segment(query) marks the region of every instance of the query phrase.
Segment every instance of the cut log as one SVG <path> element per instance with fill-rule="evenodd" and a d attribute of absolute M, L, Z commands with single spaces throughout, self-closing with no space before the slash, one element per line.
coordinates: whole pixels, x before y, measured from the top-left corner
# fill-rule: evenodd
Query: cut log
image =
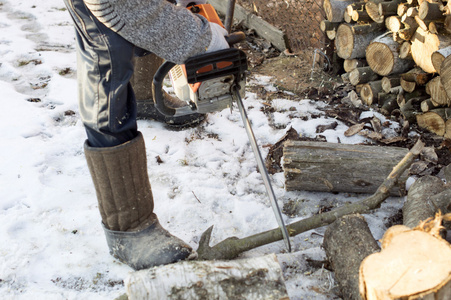
<path fill-rule="evenodd" d="M 346 72 L 350 72 L 357 68 L 364 67 L 368 66 L 365 59 L 346 59 L 345 61 L 344 59 L 343 67 L 345 71 Z"/>
<path fill-rule="evenodd" d="M 289 299 L 283 278 L 282 270 L 275 254 L 265 256 L 231 261 L 186 261 L 131 273 L 124 282 L 129 299 L 248 299 Z"/>
<path fill-rule="evenodd" d="M 370 82 L 375 80 L 379 77 L 378 76 L 369 66 L 365 67 L 356 68 L 350 72 L 349 80 L 352 85 L 356 85 Z"/>
<path fill-rule="evenodd" d="M 417 120 L 416 118 L 419 113 L 420 115 L 420 108 L 421 100 L 418 99 L 420 98 L 413 98 L 409 100 L 406 100 L 404 104 L 399 104 L 399 101 L 398 103 L 400 107 L 400 110 L 405 119 L 411 124 L 414 124 Z"/>
<path fill-rule="evenodd" d="M 414 34 L 419 25 L 418 24 L 413 17 L 408 17 L 406 13 L 405 15 L 401 17 L 401 23 L 403 24 L 403 28 L 401 28 L 398 32 L 399 37 L 405 41 L 410 41 L 410 40 Z"/>
<path fill-rule="evenodd" d="M 360 92 L 360 96 L 363 102 L 364 103 L 369 106 L 373 104 L 377 99 L 377 95 L 381 92 L 382 92 L 382 81 L 380 80 L 376 80 L 378 81 L 373 81 L 365 84 L 364 83 Z"/>
<path fill-rule="evenodd" d="M 444 87 L 442 83 L 441 76 L 437 76 L 430 80 L 426 85 L 426 92 L 431 96 L 431 100 L 434 104 L 436 106 L 450 106 L 451 104 L 451 100 L 448 96 Z"/>
<path fill-rule="evenodd" d="M 378 3 L 372 2 L 374 1 L 370 1 L 366 3 L 365 8 L 366 11 L 369 16 L 374 22 L 379 23 L 383 23 L 384 21 L 384 16 L 380 14 L 379 7 Z"/>
<path fill-rule="evenodd" d="M 414 82 L 419 85 L 424 85 L 429 82 L 433 75 L 429 73 L 427 73 L 421 69 L 419 68 L 414 68 L 401 75 L 401 78 L 406 81 L 413 82 Z"/>
<path fill-rule="evenodd" d="M 352 23 L 353 19 L 352 21 L 352 16 L 350 15 L 346 12 L 345 12 L 343 17 L 344 21 L 344 22 L 348 23 Z"/>
<path fill-rule="evenodd" d="M 446 15 L 444 23 L 444 27 L 447 32 L 447 33 L 451 33 L 451 15 Z"/>
<path fill-rule="evenodd" d="M 322 20 L 320 24 L 320 28 L 322 32 L 324 32 L 332 30 L 336 30 L 341 23 L 339 22 L 331 22 L 326 20 Z"/>
<path fill-rule="evenodd" d="M 371 22 L 372 20 L 368 14 L 366 10 L 362 10 L 358 11 L 359 10 L 354 10 L 350 16 L 351 16 L 352 21 L 357 22 Z"/>
<path fill-rule="evenodd" d="M 427 2 L 429 1 L 425 1 L 423 2 L 422 2 L 418 9 L 418 17 L 423 20 L 441 20 L 443 21 L 445 17 L 440 9 L 441 4 L 437 3 Z"/>
<path fill-rule="evenodd" d="M 387 93 L 390 93 L 392 88 L 396 87 L 400 85 L 400 77 L 397 75 L 393 75 L 389 76 L 386 76 L 381 79 L 383 81 L 381 82 L 383 91 Z"/>
<path fill-rule="evenodd" d="M 405 72 L 412 68 L 414 64 L 412 60 L 401 59 L 399 56 L 399 44 L 391 38 L 385 34 L 374 39 L 368 46 L 366 50 L 366 57 L 368 64 L 374 72 L 382 76 L 387 76 L 387 75 Z"/>
<path fill-rule="evenodd" d="M 287 141 L 284 146 L 283 166 L 284 170 L 286 190 L 290 191 L 295 190 L 339 192 L 373 193 L 393 167 L 406 153 L 406 149 L 394 147 L 382 147 L 362 145 L 353 145 L 315 142 L 293 141 Z M 399 182 L 402 187 L 406 177 L 403 175 Z M 391 191 L 394 195 L 399 194 L 399 189 Z"/>
<path fill-rule="evenodd" d="M 438 50 L 446 47 L 451 45 L 451 38 L 447 36 L 442 35 L 432 34 L 426 31 L 419 27 L 416 31 L 412 39 L 411 50 L 413 59 L 417 65 L 425 71 L 425 72 L 432 73 L 436 72 L 431 59 L 432 53 Z"/>
<path fill-rule="evenodd" d="M 397 11 L 397 15 L 401 17 L 402 16 L 406 14 L 409 7 L 408 3 L 400 3 L 398 6 Z"/>
<path fill-rule="evenodd" d="M 357 2 L 353 0 L 324 0 L 323 7 L 326 15 L 326 19 L 331 22 L 340 22 L 344 21 L 343 17 L 346 10 L 347 6 L 355 2 Z"/>
<path fill-rule="evenodd" d="M 440 75 L 440 79 L 443 87 L 449 99 L 450 97 L 451 99 L 451 54 L 444 59 L 444 60 L 441 65 L 440 69 L 441 69 Z"/>
<path fill-rule="evenodd" d="M 444 136 L 445 135 L 446 129 L 445 123 L 447 120 L 443 118 L 440 109 L 435 109 L 425 113 L 416 115 L 416 120 L 418 124 L 421 128 L 427 129 L 427 130 L 440 136 Z"/>
<path fill-rule="evenodd" d="M 370 24 L 366 25 L 352 25 L 344 23 L 339 26 L 337 30 L 337 34 L 335 40 L 335 44 L 337 51 L 337 55 L 341 58 L 345 59 L 364 58 L 365 56 L 365 50 L 372 40 L 376 37 L 382 32 L 383 28 L 379 24 L 375 23 Z"/>
<path fill-rule="evenodd" d="M 401 22 L 401 18 L 398 16 L 390 16 L 385 19 L 385 25 L 388 30 L 392 32 L 398 32 L 403 26 Z"/>
<path fill-rule="evenodd" d="M 402 59 L 408 59 L 408 60 L 412 59 L 411 48 L 411 43 L 407 41 L 401 44 L 399 51 L 399 57 Z"/>
<path fill-rule="evenodd" d="M 403 224 L 408 227 L 413 228 L 419 225 L 421 221 L 424 221 L 429 218 L 433 218 L 438 211 L 437 210 L 434 203 L 430 202 L 430 197 L 443 192 L 446 188 L 442 180 L 435 176 L 425 176 L 416 180 L 409 189 L 406 200 L 403 207 Z"/>
<path fill-rule="evenodd" d="M 438 74 L 441 74 L 441 65 L 447 56 L 451 55 L 451 46 L 449 46 L 444 48 L 443 48 L 436 51 L 432 53 L 431 60 L 434 67 Z"/>
<path fill-rule="evenodd" d="M 337 282 L 344 299 L 360 299 L 359 292 L 359 271 L 360 265 L 364 258 L 380 250 L 379 246 L 372 235 L 370 230 L 363 216 L 356 214 L 342 217 L 331 224 L 325 231 L 323 245 L 328 259 L 334 272 L 335 278 Z"/>
<path fill-rule="evenodd" d="M 397 95 L 395 94 L 387 94 L 383 97 L 379 96 L 379 102 L 381 107 L 380 110 L 381 113 L 386 116 L 390 116 L 393 110 L 394 110 L 400 107 L 399 106 L 397 102 Z"/>
<path fill-rule="evenodd" d="M 451 141 L 451 119 L 448 119 L 445 123 L 445 132 L 444 136 L 446 139 L 450 139 Z M 450 207 L 451 209 L 451 204 Z"/>
<path fill-rule="evenodd" d="M 353 11 L 357 10 L 358 11 L 364 10 L 366 2 L 362 1 L 363 2 L 355 2 L 347 6 L 346 11 L 348 14 L 348 15 L 352 16 Z"/>
<path fill-rule="evenodd" d="M 380 2 L 378 5 L 379 13 L 380 15 L 385 17 L 386 18 L 390 16 L 396 15 L 397 13 L 398 6 L 401 2 L 401 0 L 391 0 L 393 1 L 388 1 Z"/>
<path fill-rule="evenodd" d="M 421 111 L 423 112 L 427 112 L 437 107 L 431 100 L 432 99 L 426 99 L 421 102 Z"/>
<path fill-rule="evenodd" d="M 398 299 L 428 299 L 441 300 L 450 299 L 451 295 L 451 247 L 448 242 L 422 230 L 413 230 L 403 225 L 396 225 L 387 230 L 382 240 L 382 251 L 371 255 L 364 259 L 360 267 L 360 296 L 365 300 Z"/>
<path fill-rule="evenodd" d="M 401 78 L 400 84 L 404 91 L 409 92 L 409 93 L 414 91 L 417 85 L 413 80 L 413 82 L 411 81 L 403 80 L 405 79 Z"/>

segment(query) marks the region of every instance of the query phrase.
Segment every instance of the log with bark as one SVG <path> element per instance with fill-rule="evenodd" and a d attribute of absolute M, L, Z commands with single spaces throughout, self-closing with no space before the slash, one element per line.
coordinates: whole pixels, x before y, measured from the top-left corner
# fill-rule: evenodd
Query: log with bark
<path fill-rule="evenodd" d="M 341 192 L 374 193 L 385 177 L 396 164 L 407 152 L 405 148 L 391 147 L 384 147 L 361 145 L 351 145 L 319 142 L 287 141 L 284 147 L 283 165 L 285 177 L 285 186 L 288 191 L 296 190 Z M 399 188 L 392 191 L 394 195 L 399 195 Z M 400 179 L 400 183 L 406 179 L 406 175 Z"/>
<path fill-rule="evenodd" d="M 433 52 L 431 58 L 432 64 L 436 70 L 438 74 L 441 74 L 441 65 L 447 56 L 451 55 L 451 46 L 449 46 L 444 48 L 443 48 Z"/>
<path fill-rule="evenodd" d="M 424 176 L 415 181 L 410 188 L 403 209 L 403 224 L 408 227 L 413 228 L 419 225 L 421 221 L 425 221 L 429 218 L 433 218 L 438 211 L 438 204 L 431 201 L 431 197 L 444 191 L 446 187 L 443 181 L 439 178 L 435 176 Z"/>
<path fill-rule="evenodd" d="M 428 299 L 443 300 L 451 298 L 451 245 L 439 236 L 438 232 L 444 217 L 439 215 L 437 218 L 414 229 L 401 225 L 392 226 L 384 235 L 382 241 L 382 251 L 371 255 L 364 259 L 360 267 L 360 292 L 362 299 L 369 300 L 396 299 Z"/>
<path fill-rule="evenodd" d="M 324 236 L 323 245 L 328 259 L 334 272 L 336 282 L 338 283 L 343 299 L 353 299 L 360 300 L 359 285 L 359 271 L 360 265 L 364 258 L 380 250 L 380 249 L 369 228 L 363 216 L 357 214 L 345 216 L 337 220 L 326 228 Z"/>
<path fill-rule="evenodd" d="M 449 98 L 446 92 L 446 90 L 442 83 L 442 80 L 440 76 L 437 76 L 429 81 L 426 86 L 426 92 L 431 96 L 431 100 L 435 106 L 451 106 L 451 98 Z"/>
<path fill-rule="evenodd" d="M 412 60 L 401 59 L 399 56 L 399 49 L 400 45 L 396 42 L 387 34 L 383 34 L 372 40 L 366 49 L 366 57 L 368 64 L 374 72 L 382 76 L 387 76 L 387 75 L 405 72 L 412 68 L 414 64 Z"/>
<path fill-rule="evenodd" d="M 398 86 L 400 86 L 400 79 L 399 75 L 394 75 L 390 76 L 384 76 L 381 80 L 382 88 L 384 92 L 389 93 L 393 90 L 392 89 Z"/>
<path fill-rule="evenodd" d="M 354 25 L 343 23 L 338 27 L 335 41 L 334 39 L 337 52 L 337 55 L 341 58 L 345 59 L 364 58 L 365 56 L 365 50 L 367 46 L 371 43 L 371 41 L 382 33 L 384 29 L 383 25 L 381 26 L 380 24 L 374 23 L 362 25 Z"/>
<path fill-rule="evenodd" d="M 289 299 L 280 265 L 275 254 L 271 254 L 266 256 L 232 261 L 186 261 L 131 273 L 124 282 L 129 299 L 190 299 L 194 300 L 201 299 Z"/>
<path fill-rule="evenodd" d="M 451 115 L 451 108 L 440 108 L 434 109 L 429 111 L 425 113 L 416 115 L 416 119 L 419 126 L 432 132 L 440 136 L 444 136 L 447 130 L 446 126 L 446 122 L 447 122 Z"/>
<path fill-rule="evenodd" d="M 417 65 L 426 72 L 431 73 L 437 72 L 433 65 L 431 57 L 434 52 L 440 49 L 447 47 L 451 44 L 451 37 L 447 36 L 448 35 L 434 34 L 430 33 L 430 32 L 419 27 L 412 38 L 411 50 L 413 59 Z"/>
<path fill-rule="evenodd" d="M 382 92 L 382 80 L 376 80 L 378 81 L 373 81 L 368 83 L 362 84 L 362 87 L 360 91 L 360 96 L 362 100 L 365 104 L 369 106 L 373 104 L 373 103 L 377 103 L 379 93 Z"/>
<path fill-rule="evenodd" d="M 347 6 L 355 2 L 357 2 L 353 0 L 324 0 L 323 5 L 324 10 L 326 15 L 326 19 L 331 22 L 341 22 L 345 19 L 343 19 Z"/>
<path fill-rule="evenodd" d="M 355 70 L 350 71 L 349 80 L 352 85 L 356 85 L 370 82 L 376 80 L 379 76 L 368 66 L 364 67 L 360 67 L 353 69 Z"/>
<path fill-rule="evenodd" d="M 357 68 L 366 67 L 367 65 L 366 60 L 364 59 L 345 59 L 343 63 L 343 67 L 345 71 L 346 72 L 350 72 Z"/>

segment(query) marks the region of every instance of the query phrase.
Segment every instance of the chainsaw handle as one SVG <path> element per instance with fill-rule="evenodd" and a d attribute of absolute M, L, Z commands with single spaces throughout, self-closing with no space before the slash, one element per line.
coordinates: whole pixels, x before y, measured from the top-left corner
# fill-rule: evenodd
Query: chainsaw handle
<path fill-rule="evenodd" d="M 152 90 L 153 98 L 156 109 L 161 113 L 167 116 L 174 116 L 176 113 L 176 109 L 166 106 L 164 102 L 163 87 L 162 88 L 163 82 L 165 77 L 169 72 L 176 64 L 172 62 L 165 61 L 159 68 L 155 74 L 153 79 Z"/>

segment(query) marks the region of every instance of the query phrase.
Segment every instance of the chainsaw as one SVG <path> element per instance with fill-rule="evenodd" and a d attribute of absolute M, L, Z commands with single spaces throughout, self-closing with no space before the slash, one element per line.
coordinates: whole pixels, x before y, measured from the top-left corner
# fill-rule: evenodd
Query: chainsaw
<path fill-rule="evenodd" d="M 291 252 L 291 246 L 287 229 L 285 225 L 262 157 L 242 101 L 245 90 L 245 74 L 248 68 L 246 54 L 241 50 L 234 48 L 230 48 L 203 54 L 188 59 L 183 66 L 167 61 L 163 63 L 154 75 L 152 90 L 156 109 L 165 116 L 172 117 L 187 115 L 195 113 L 205 114 L 223 110 L 227 108 L 233 109 L 233 101 L 237 103 L 248 137 L 256 159 L 258 168 L 262 176 L 266 190 L 288 251 Z M 166 106 L 163 95 L 163 82 L 168 75 L 170 79 L 175 94 L 180 100 L 185 101 L 188 105 L 178 108 L 174 108 Z M 193 13 L 197 13 L 205 17 L 208 21 L 216 23 L 224 27 L 214 8 L 209 4 L 201 4 L 188 7 Z M 226 39 L 230 46 L 245 38 L 244 32 L 231 33 Z"/>

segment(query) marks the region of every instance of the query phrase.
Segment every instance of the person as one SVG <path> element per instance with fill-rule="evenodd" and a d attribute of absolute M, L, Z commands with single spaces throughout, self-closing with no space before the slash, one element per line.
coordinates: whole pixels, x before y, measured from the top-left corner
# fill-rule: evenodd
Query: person
<path fill-rule="evenodd" d="M 184 8 L 192 2 L 196 4 L 205 3 L 204 0 L 193 1 L 179 0 L 177 6 L 165 0 L 63 0 L 73 20 L 76 33 L 78 86 L 79 90 L 79 112 L 88 137 L 84 144 L 85 156 L 95 188 L 102 222 L 110 254 L 136 270 L 171 263 L 189 258 L 193 253 L 192 248 L 180 239 L 172 235 L 161 226 L 154 212 L 154 203 L 148 175 L 144 138 L 137 128 L 137 105 L 132 83 L 135 69 L 134 60 L 136 56 L 153 55 L 181 65 L 188 58 L 206 52 L 229 48 L 225 38 L 227 30 Z"/>

